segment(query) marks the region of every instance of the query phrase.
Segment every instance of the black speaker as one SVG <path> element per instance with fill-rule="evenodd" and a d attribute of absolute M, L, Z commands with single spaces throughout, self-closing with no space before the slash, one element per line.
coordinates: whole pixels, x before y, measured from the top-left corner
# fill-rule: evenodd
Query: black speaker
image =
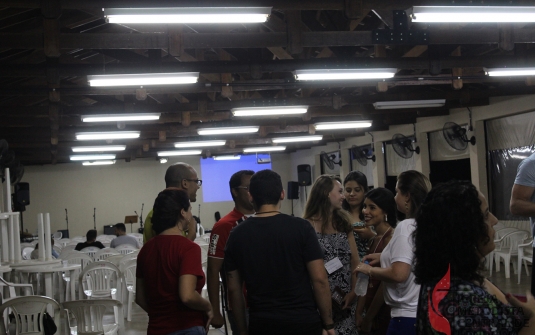
<path fill-rule="evenodd" d="M 301 186 L 310 186 L 312 183 L 311 170 L 311 166 L 307 164 L 302 164 L 304 165 L 299 165 L 297 166 L 298 176 L 298 184 Z"/>
<path fill-rule="evenodd" d="M 115 235 L 115 225 L 105 225 L 104 228 L 104 232 L 103 230 L 104 235 Z"/>
<path fill-rule="evenodd" d="M 290 181 L 288 182 L 287 197 L 289 199 L 299 199 L 299 183 L 294 181 Z"/>
<path fill-rule="evenodd" d="M 30 196 L 29 183 L 25 182 L 20 182 L 16 184 L 15 183 L 14 189 L 15 191 L 13 199 L 14 205 L 16 211 L 25 211 L 25 206 L 29 205 L 30 203 Z"/>

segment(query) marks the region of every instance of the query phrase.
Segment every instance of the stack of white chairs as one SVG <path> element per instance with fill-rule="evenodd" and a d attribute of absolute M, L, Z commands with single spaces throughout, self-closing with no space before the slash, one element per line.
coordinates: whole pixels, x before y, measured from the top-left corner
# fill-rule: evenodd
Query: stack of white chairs
<path fill-rule="evenodd" d="M 67 319 L 71 334 L 82 335 L 93 335 L 97 334 L 112 335 L 124 335 L 125 333 L 123 318 L 116 319 L 116 323 L 103 325 L 103 318 L 107 309 L 112 308 L 120 313 L 123 313 L 122 304 L 121 302 L 113 299 L 100 299 L 96 300 L 79 300 L 63 303 L 67 315 L 73 315 L 77 325 L 72 327 L 69 316 Z"/>
<path fill-rule="evenodd" d="M 136 273 L 137 259 L 132 259 L 123 264 L 123 269 L 121 269 L 123 281 L 123 287 L 125 290 L 125 296 L 127 293 L 127 303 L 126 308 L 127 320 L 131 322 L 132 306 L 134 301 L 134 297 L 136 292 Z M 123 301 L 125 300 L 123 297 Z"/>
<path fill-rule="evenodd" d="M 495 248 L 494 253 L 495 260 L 496 264 L 496 271 L 500 271 L 500 260 L 503 259 L 505 267 L 505 274 L 506 278 L 510 278 L 510 264 L 513 258 L 518 256 L 518 246 L 524 243 L 529 237 L 529 232 L 522 230 L 518 230 L 505 235 L 499 241 Z M 517 262 L 513 262 L 513 267 L 515 274 L 518 271 L 517 266 Z"/>
<path fill-rule="evenodd" d="M 519 230 L 516 228 L 507 227 L 505 228 L 499 229 L 495 229 L 495 237 L 494 242 L 496 246 L 494 251 L 490 252 L 486 257 L 487 265 L 488 270 L 491 276 L 493 271 L 493 266 L 495 257 L 494 256 L 494 252 L 498 246 L 501 246 L 501 239 L 507 234 Z M 499 268 L 496 270 L 499 271 Z"/>
<path fill-rule="evenodd" d="M 123 244 L 116 247 L 115 248 L 116 251 L 124 255 L 128 255 L 127 254 L 140 250 L 136 247 L 128 244 Z"/>
<path fill-rule="evenodd" d="M 59 303 L 50 297 L 30 295 L 32 296 L 17 297 L 9 300 L 0 305 L 0 315 L 4 315 L 4 313 L 8 308 L 14 315 L 14 319 L 16 324 L 15 335 L 24 334 L 41 335 L 45 335 L 43 324 L 44 313 L 48 306 L 52 306 L 54 314 L 54 320 L 57 327 L 58 328 L 56 334 L 64 334 L 60 320 L 60 313 L 61 309 Z M 7 334 L 9 326 L 2 316 L 0 319 L 0 334 Z"/>
<path fill-rule="evenodd" d="M 111 256 L 119 254 L 119 252 L 113 248 L 103 248 L 96 252 L 93 258 L 94 258 L 94 261 L 99 261 L 104 260 Z"/>
<path fill-rule="evenodd" d="M 81 265 L 80 270 L 73 271 L 73 278 L 69 277 L 70 272 L 64 272 L 62 278 L 66 283 L 66 290 L 65 295 L 67 301 L 71 297 L 70 290 L 70 283 L 71 279 L 76 281 L 80 274 L 86 266 L 93 262 L 93 258 L 84 253 L 77 251 L 72 251 L 71 253 L 64 255 L 61 259 L 69 264 L 77 264 Z"/>

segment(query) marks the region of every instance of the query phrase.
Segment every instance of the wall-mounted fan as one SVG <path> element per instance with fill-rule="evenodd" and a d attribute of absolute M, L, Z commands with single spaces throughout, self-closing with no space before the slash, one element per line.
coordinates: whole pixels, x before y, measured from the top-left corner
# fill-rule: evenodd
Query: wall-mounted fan
<path fill-rule="evenodd" d="M 469 140 L 466 134 L 467 130 L 459 125 L 453 122 L 446 122 L 443 127 L 443 134 L 445 139 L 450 146 L 455 149 L 461 151 L 466 149 L 469 143 L 475 146 L 476 140 L 474 135 Z"/>
<path fill-rule="evenodd" d="M 412 157 L 414 152 L 419 155 L 420 149 L 418 145 L 416 148 L 413 148 L 412 141 L 411 139 L 403 135 L 398 133 L 393 135 L 392 142 L 392 146 L 395 152 L 401 157 L 407 159 Z"/>
<path fill-rule="evenodd" d="M 351 151 L 352 158 L 358 161 L 359 165 L 366 166 L 368 160 L 372 160 L 374 162 L 376 161 L 376 157 L 373 153 L 373 149 L 369 148 L 363 147 L 352 146 Z"/>
<path fill-rule="evenodd" d="M 323 151 L 322 151 L 320 155 L 321 161 L 331 170 L 335 169 L 334 168 L 334 165 L 337 164 L 340 166 L 342 165 L 341 159 L 339 159 L 337 163 L 335 160 L 336 158 L 336 154 L 333 153 L 329 154 Z"/>

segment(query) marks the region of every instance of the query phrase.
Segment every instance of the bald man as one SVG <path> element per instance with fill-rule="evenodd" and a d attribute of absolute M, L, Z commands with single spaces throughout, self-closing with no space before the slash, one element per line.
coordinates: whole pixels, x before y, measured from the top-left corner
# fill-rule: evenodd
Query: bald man
<path fill-rule="evenodd" d="M 191 165 L 181 162 L 172 165 L 166 170 L 165 178 L 166 188 L 173 187 L 183 190 L 187 193 L 191 202 L 196 202 L 196 193 L 202 184 L 202 180 L 198 179 L 197 172 Z M 153 209 L 147 215 L 144 226 L 143 239 L 145 243 L 156 235 L 152 228 L 152 223 L 151 221 L 153 213 Z M 187 238 L 193 241 L 196 236 L 196 223 L 193 219 L 189 224 Z"/>

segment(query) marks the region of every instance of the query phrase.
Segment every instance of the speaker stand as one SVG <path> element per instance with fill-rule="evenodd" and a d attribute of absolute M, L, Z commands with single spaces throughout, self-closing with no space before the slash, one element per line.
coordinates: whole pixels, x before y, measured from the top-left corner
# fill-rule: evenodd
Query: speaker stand
<path fill-rule="evenodd" d="M 292 218 L 294 215 L 294 208 L 293 199 L 291 199 L 291 208 L 292 206 L 291 214 Z"/>

